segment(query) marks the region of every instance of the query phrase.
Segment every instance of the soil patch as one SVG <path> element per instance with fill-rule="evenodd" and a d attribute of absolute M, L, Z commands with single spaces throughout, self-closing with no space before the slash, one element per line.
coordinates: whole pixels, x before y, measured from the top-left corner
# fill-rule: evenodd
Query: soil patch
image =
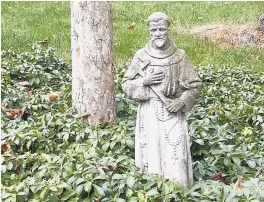
<path fill-rule="evenodd" d="M 198 36 L 209 39 L 216 42 L 220 42 L 223 45 L 241 46 L 256 45 L 260 45 L 263 49 L 264 47 L 264 31 L 261 30 L 258 25 L 254 24 L 237 25 L 225 24 L 205 24 L 207 25 L 196 26 L 190 29 L 186 30 L 184 30 L 185 33 Z"/>

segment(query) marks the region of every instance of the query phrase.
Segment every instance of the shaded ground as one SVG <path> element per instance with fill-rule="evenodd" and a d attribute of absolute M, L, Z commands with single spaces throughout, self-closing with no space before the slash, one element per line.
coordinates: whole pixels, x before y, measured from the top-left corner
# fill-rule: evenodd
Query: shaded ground
<path fill-rule="evenodd" d="M 226 46 L 231 46 L 229 45 L 236 46 L 259 45 L 263 48 L 264 48 L 264 31 L 262 31 L 258 25 L 254 24 L 237 25 L 225 24 L 204 24 L 206 25 L 196 26 L 188 30 L 184 30 L 184 34 L 185 33 L 198 36 L 219 42 L 223 45 Z"/>

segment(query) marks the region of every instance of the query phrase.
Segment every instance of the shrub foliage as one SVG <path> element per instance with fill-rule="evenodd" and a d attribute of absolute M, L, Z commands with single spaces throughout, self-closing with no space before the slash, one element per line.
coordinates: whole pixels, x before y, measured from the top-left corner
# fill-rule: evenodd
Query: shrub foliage
<path fill-rule="evenodd" d="M 121 90 L 120 82 L 124 72 L 124 67 L 116 66 L 116 91 L 118 118 L 116 122 L 105 125 L 90 126 L 82 122 L 82 118 L 71 114 L 71 67 L 56 57 L 52 49 L 35 44 L 32 51 L 19 54 L 11 50 L 2 52 L 2 142 L 1 147 L 2 161 L 1 176 L 2 201 L 29 201 L 33 202 L 42 201 L 92 201 L 127 202 L 170 201 L 227 201 L 264 201 L 264 75 L 259 75 L 246 68 L 230 68 L 196 67 L 203 81 L 203 89 L 200 101 L 188 116 L 189 128 L 192 144 L 191 148 L 192 152 L 195 181 L 193 187 L 181 188 L 176 182 L 165 180 L 160 176 L 143 174 L 134 166 L 134 133 L 137 103 L 126 98 Z"/>

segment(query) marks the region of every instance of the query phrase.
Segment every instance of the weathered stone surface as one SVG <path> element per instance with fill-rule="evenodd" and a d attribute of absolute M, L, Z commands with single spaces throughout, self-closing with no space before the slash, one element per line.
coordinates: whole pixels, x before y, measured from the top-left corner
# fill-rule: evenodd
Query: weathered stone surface
<path fill-rule="evenodd" d="M 122 86 L 124 91 L 130 99 L 138 100 L 140 104 L 138 109 L 135 136 L 136 141 L 135 150 L 136 165 L 141 168 L 144 172 L 164 175 L 164 177 L 173 180 L 184 186 L 192 183 L 193 177 L 189 140 L 186 118 L 186 114 L 193 106 L 197 101 L 200 94 L 201 86 L 201 81 L 198 75 L 193 68 L 184 51 L 175 47 L 172 41 L 168 38 L 170 22 L 167 16 L 162 13 L 158 12 L 153 14 L 148 18 L 148 22 L 151 39 L 144 48 L 137 51 L 124 76 Z"/>

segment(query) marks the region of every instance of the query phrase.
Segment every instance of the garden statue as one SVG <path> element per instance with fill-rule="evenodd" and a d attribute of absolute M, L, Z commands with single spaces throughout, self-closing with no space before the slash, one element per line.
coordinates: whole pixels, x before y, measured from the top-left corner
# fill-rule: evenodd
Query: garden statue
<path fill-rule="evenodd" d="M 137 51 L 124 76 L 122 85 L 123 89 L 129 98 L 140 102 L 137 114 L 135 137 L 135 158 L 136 166 L 140 167 L 143 172 L 163 175 L 166 179 L 174 180 L 182 186 L 186 186 L 192 183 L 193 179 L 192 164 L 190 150 L 189 139 L 187 127 L 186 114 L 196 103 L 201 91 L 201 80 L 196 72 L 193 68 L 184 51 L 175 47 L 172 41 L 168 38 L 170 23 L 169 17 L 159 11 L 149 16 L 148 23 L 151 39 L 144 48 Z"/>

